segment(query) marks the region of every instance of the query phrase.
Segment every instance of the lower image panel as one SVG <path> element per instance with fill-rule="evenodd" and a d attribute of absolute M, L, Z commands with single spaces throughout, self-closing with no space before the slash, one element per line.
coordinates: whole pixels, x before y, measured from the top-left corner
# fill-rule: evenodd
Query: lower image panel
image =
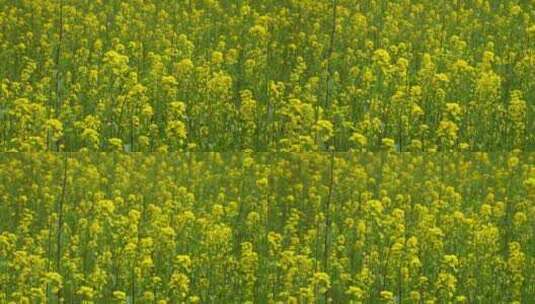
<path fill-rule="evenodd" d="M 0 303 L 386 303 L 535 303 L 535 153 L 437 153 L 433 154 L 353 153 L 205 153 L 139 154 L 4 154 L 0 156 Z"/>

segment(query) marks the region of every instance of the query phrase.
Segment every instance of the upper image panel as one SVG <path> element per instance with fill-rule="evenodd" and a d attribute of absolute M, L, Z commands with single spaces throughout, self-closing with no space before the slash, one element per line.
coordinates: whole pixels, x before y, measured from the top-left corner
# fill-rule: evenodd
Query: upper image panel
<path fill-rule="evenodd" d="M 395 0 L 358 1 L 352 0 L 64 0 L 0 0 L 0 151 L 123 151 L 128 152 L 171 151 L 352 151 L 535 151 L 535 1 Z"/>

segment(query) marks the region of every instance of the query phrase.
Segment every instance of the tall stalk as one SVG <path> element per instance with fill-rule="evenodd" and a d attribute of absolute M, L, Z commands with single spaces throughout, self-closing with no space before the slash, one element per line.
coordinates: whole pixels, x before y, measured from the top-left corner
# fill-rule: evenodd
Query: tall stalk
<path fill-rule="evenodd" d="M 61 62 L 62 49 L 64 30 L 63 7 L 63 0 L 59 0 L 59 37 L 58 44 L 54 60 L 55 68 L 55 96 L 56 100 L 55 105 L 55 111 L 54 115 L 59 118 L 62 100 L 61 95 L 61 89 L 60 87 L 62 74 L 60 60 Z M 50 129 L 47 132 L 47 149 L 49 149 Z M 56 143 L 55 151 L 59 151 L 60 147 L 60 143 Z"/>
<path fill-rule="evenodd" d="M 329 236 L 332 222 L 331 215 L 330 210 L 331 212 L 331 206 L 334 184 L 334 172 L 335 156 L 335 152 L 332 150 L 330 158 L 330 168 L 329 179 L 328 194 L 326 203 L 325 208 L 325 228 L 324 245 L 323 268 L 324 272 L 328 273 L 328 262 L 330 246 L 330 240 Z M 329 288 L 325 293 L 325 303 L 328 303 L 328 299 L 330 291 Z"/>
<path fill-rule="evenodd" d="M 326 60 L 327 68 L 326 66 L 327 71 L 325 89 L 325 108 L 328 109 L 330 108 L 331 100 L 331 91 L 330 89 L 332 77 L 333 72 L 331 64 L 331 57 L 333 52 L 335 40 L 336 32 L 337 4 L 337 0 L 332 0 L 331 25 L 329 44 L 328 48 L 325 54 L 324 60 Z M 317 103 L 315 114 L 315 120 L 317 124 L 319 117 L 319 103 Z M 315 138 L 318 143 L 318 134 L 316 130 Z M 335 140 L 333 135 L 332 143 L 334 146 Z"/>
<path fill-rule="evenodd" d="M 67 178 L 68 162 L 68 155 L 64 153 L 64 162 L 63 166 L 64 170 L 63 173 L 61 193 L 60 197 L 58 201 L 58 207 L 57 214 L 58 212 L 57 231 L 56 250 L 57 254 L 56 259 L 56 272 L 61 275 L 61 246 L 62 230 L 64 217 L 64 213 L 63 213 L 65 197 L 66 189 Z M 62 288 L 63 287 L 59 286 L 57 294 L 58 303 L 62 302 L 61 301 Z"/>

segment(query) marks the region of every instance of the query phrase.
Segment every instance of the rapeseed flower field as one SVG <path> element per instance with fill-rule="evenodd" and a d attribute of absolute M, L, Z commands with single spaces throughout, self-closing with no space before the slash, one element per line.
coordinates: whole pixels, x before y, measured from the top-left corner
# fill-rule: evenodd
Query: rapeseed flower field
<path fill-rule="evenodd" d="M 290 152 L 307 151 L 491 151 L 535 151 L 535 2 L 531 0 L 435 0 L 362 0 L 261 0 L 95 0 L 0 0 L 0 151 L 212 151 L 216 152 L 241 150 Z"/>
<path fill-rule="evenodd" d="M 0 0 L 0 304 L 495 304 L 535 304 L 535 0 Z"/>
<path fill-rule="evenodd" d="M 382 303 L 512 303 L 535 303 L 535 155 L 528 153 L 287 153 L 212 153 L 147 154 L 85 153 L 63 154 L 9 154 L 0 156 L 0 303 Z"/>

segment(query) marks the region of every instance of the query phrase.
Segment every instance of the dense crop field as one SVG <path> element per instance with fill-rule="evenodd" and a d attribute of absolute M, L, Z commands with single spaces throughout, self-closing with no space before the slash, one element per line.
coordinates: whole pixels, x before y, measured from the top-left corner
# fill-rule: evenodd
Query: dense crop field
<path fill-rule="evenodd" d="M 0 0 L 0 151 L 112 151 L 226 151 L 246 149 L 256 151 L 376 150 L 421 151 L 450 150 L 460 151 L 535 150 L 535 0 L 395 0 L 266 0 L 258 1 L 236 0 Z"/>
<path fill-rule="evenodd" d="M 470 154 L 315 153 L 291 154 L 275 153 L 233 154 L 201 153 L 161 155 L 77 154 L 21 154 L 0 156 L 0 303 L 58 303 L 58 297 L 65 303 L 449 303 L 535 303 L 535 154 Z"/>
<path fill-rule="evenodd" d="M 0 304 L 408 304 L 535 304 L 535 0 L 0 0 Z"/>

